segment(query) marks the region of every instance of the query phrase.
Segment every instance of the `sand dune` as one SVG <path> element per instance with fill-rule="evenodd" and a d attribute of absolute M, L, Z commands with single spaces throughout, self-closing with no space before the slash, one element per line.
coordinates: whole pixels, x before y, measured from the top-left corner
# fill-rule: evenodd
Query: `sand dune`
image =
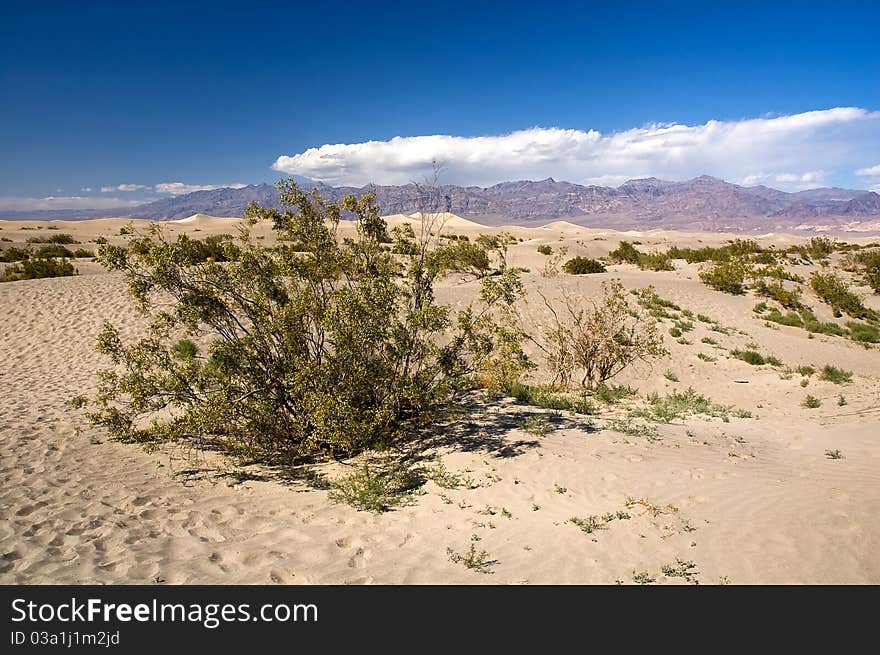
<path fill-rule="evenodd" d="M 511 247 L 511 264 L 528 268 L 526 287 L 553 295 L 563 284 L 588 296 L 597 293 L 603 280 L 619 278 L 628 289 L 654 285 L 661 296 L 730 328 L 725 335 L 696 320 L 684 344 L 666 336 L 671 356 L 650 367 L 636 367 L 615 381 L 637 387 L 642 395 L 694 388 L 714 401 L 750 410 L 757 418 L 731 418 L 729 422 L 696 418 L 658 425 L 656 438 L 627 435 L 608 427 L 621 410 L 613 406 L 592 417 L 557 415 L 508 400 L 490 404 L 474 400 L 466 425 L 455 423 L 439 431 L 429 453 L 453 472 L 471 477 L 477 488 L 442 489 L 430 481 L 414 503 L 378 516 L 329 502 L 326 492 L 269 476 L 259 480 L 230 474 L 232 464 L 178 447 L 148 453 L 136 446 L 108 442 L 99 431 L 84 426 L 64 402 L 74 394 L 95 392 L 94 371 L 106 364 L 93 348 L 103 320 L 111 320 L 127 339 L 142 334 L 142 322 L 128 298 L 121 278 L 85 261 L 77 277 L 0 283 L 0 481 L 0 583 L 629 583 L 642 571 L 659 583 L 687 583 L 685 578 L 664 575 L 660 569 L 679 560 L 692 563 L 699 583 L 880 583 L 880 354 L 849 341 L 766 324 L 753 314 L 754 296 L 733 297 L 710 290 L 697 278 L 698 266 L 680 263 L 677 271 L 655 273 L 617 264 L 602 275 L 543 279 L 538 273 L 547 258 L 535 251 L 536 242 L 567 246 L 570 253 L 601 257 L 631 235 L 558 223 L 517 232 L 526 240 Z M 770 366 L 755 367 L 729 356 L 729 350 L 747 345 L 779 357 L 787 366 L 832 364 L 853 371 L 854 383 L 838 385 L 811 378 L 807 389 Z M 100 235 L 116 241 L 127 218 L 55 224 L 85 242 Z M 725 234 L 642 233 L 643 249 L 675 242 L 688 245 L 721 243 Z M 199 215 L 165 226 L 173 232 L 200 229 L 199 235 L 232 231 L 237 220 Z M 475 536 L 492 561 L 490 574 L 476 573 L 450 560 L 447 550 L 465 552 Z M 476 294 L 476 283 L 449 279 L 437 291 L 442 302 L 463 303 Z M 618 512 L 628 514 L 589 534 L 569 520 Z M 1 235 L 20 240 L 36 234 L 37 222 L 3 222 Z M 524 418 L 543 414 L 555 429 L 542 437 L 524 431 Z M 491 230 L 451 215 L 445 225 L 456 230 Z M 807 391 L 823 401 L 814 411 L 800 406 Z M 766 234 L 761 240 L 782 244 L 799 237 Z M 539 302 L 530 294 L 528 316 L 540 319 Z M 351 469 L 343 463 L 324 467 L 331 476 Z M 829 460 L 825 450 L 840 450 L 844 458 Z M 815 307 L 822 320 L 830 319 L 830 309 Z"/>

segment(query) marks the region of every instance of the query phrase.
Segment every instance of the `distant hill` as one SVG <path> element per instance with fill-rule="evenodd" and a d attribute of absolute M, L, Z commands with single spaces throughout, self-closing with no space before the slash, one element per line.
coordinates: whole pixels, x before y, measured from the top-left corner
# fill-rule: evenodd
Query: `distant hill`
<path fill-rule="evenodd" d="M 618 187 L 586 186 L 553 180 L 504 182 L 487 188 L 444 185 L 439 188 L 440 206 L 436 208 L 485 224 L 541 225 L 559 219 L 582 225 L 626 229 L 649 229 L 654 228 L 723 231 L 742 231 L 805 230 L 876 231 L 880 215 L 880 195 L 867 191 L 827 188 L 790 193 L 763 186 L 745 187 L 708 176 L 702 176 L 688 181 L 673 182 L 652 178 L 630 180 Z M 235 189 L 225 188 L 181 195 L 118 211 L 82 212 L 37 212 L 33 218 L 64 218 L 66 213 L 72 218 L 90 218 L 108 214 L 156 220 L 174 220 L 200 213 L 223 217 L 241 217 L 250 201 L 278 207 L 278 193 L 272 185 L 262 184 Z M 375 186 L 377 201 L 383 214 L 406 214 L 419 210 L 419 194 L 414 184 L 395 186 Z M 336 201 L 349 194 L 360 195 L 373 187 L 337 187 L 303 184 L 316 187 L 327 200 Z"/>

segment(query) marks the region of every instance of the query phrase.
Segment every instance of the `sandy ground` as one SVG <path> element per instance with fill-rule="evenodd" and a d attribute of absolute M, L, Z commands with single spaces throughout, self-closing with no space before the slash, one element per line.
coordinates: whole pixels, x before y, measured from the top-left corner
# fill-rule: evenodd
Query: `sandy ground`
<path fill-rule="evenodd" d="M 699 281 L 696 265 L 657 274 L 621 264 L 598 276 L 544 278 L 538 273 L 547 258 L 535 252 L 538 245 L 567 246 L 570 254 L 604 255 L 622 239 L 641 240 L 641 247 L 721 243 L 729 234 L 618 233 L 557 223 L 543 228 L 509 228 L 522 241 L 511 249 L 511 263 L 531 269 L 524 277 L 535 307 L 535 287 L 551 293 L 564 284 L 588 296 L 597 293 L 602 280 L 618 278 L 630 289 L 653 284 L 660 295 L 733 329 L 725 336 L 698 322 L 683 345 L 666 334 L 670 357 L 617 379 L 638 388 L 642 395 L 694 388 L 717 402 L 752 411 L 755 418 L 691 419 L 658 426 L 658 439 L 626 435 L 606 427 L 619 408 L 610 407 L 594 417 L 545 414 L 553 429 L 541 436 L 525 431 L 527 417 L 546 412 L 511 401 L 474 403 L 464 418 L 441 429 L 429 454 L 470 483 L 446 490 L 429 481 L 414 502 L 378 516 L 328 501 L 327 492 L 273 477 L 251 480 L 229 475 L 229 466 L 179 448 L 148 453 L 136 446 L 109 442 L 63 404 L 70 396 L 95 390 L 94 371 L 106 364 L 93 348 L 102 321 L 111 320 L 129 338 L 142 329 L 120 279 L 88 261 L 78 263 L 79 277 L 0 283 L 0 583 L 630 583 L 642 572 L 658 583 L 879 583 L 880 572 L 880 354 L 846 340 L 779 326 L 768 327 L 752 313 L 755 296 L 734 297 L 713 291 Z M 772 366 L 753 367 L 726 354 L 751 342 L 789 366 L 833 364 L 854 372 L 853 382 L 840 386 L 812 377 L 807 387 Z M 53 224 L 86 242 L 102 234 L 116 241 L 122 219 Z M 0 222 L 0 236 L 19 242 L 32 235 L 49 236 L 48 222 Z M 235 220 L 203 218 L 169 225 L 171 231 L 231 232 Z M 440 298 L 454 303 L 473 296 L 476 284 L 451 278 L 444 283 Z M 487 553 L 485 574 L 451 560 L 448 549 L 464 554 L 471 545 Z M 568 519 L 625 512 L 589 534 Z M 451 217 L 446 229 L 472 235 L 488 229 Z M 690 561 L 690 579 L 663 574 L 662 568 Z M 780 245 L 800 241 L 798 237 L 768 234 L 759 240 Z M 817 410 L 800 406 L 807 392 L 823 401 Z M 814 301 L 818 316 L 827 321 L 831 313 Z M 840 450 L 842 459 L 828 459 L 826 450 Z M 698 359 L 700 352 L 716 357 L 713 363 Z"/>

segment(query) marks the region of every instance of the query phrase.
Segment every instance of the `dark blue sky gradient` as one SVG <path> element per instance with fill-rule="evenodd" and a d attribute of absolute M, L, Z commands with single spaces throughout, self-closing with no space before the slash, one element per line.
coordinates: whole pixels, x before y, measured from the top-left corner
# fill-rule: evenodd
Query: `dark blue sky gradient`
<path fill-rule="evenodd" d="M 0 196 L 77 195 L 84 186 L 175 181 L 204 184 L 270 181 L 280 176 L 269 168 L 276 157 L 323 144 L 436 133 L 463 135 L 497 134 L 537 125 L 616 131 L 656 121 L 695 123 L 846 106 L 880 110 L 880 2 L 793 3 L 705 2 L 499 3 L 340 2 L 306 5 L 270 2 L 4 2 L 0 27 Z"/>

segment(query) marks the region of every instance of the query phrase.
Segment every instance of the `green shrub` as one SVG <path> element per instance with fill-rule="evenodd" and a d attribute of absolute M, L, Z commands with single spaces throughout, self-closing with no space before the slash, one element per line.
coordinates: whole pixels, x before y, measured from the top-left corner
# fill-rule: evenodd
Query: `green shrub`
<path fill-rule="evenodd" d="M 845 281 L 832 273 L 814 273 L 811 279 L 811 286 L 818 296 L 838 313 L 845 313 L 855 319 L 876 318 L 876 313 L 865 306 L 860 297 L 851 291 Z"/>
<path fill-rule="evenodd" d="M 870 250 L 857 253 L 854 257 L 854 261 L 861 266 L 865 283 L 872 288 L 875 293 L 880 293 L 880 250 Z"/>
<path fill-rule="evenodd" d="M 53 244 L 51 245 L 45 245 L 36 249 L 33 256 L 40 258 L 73 258 L 74 254 L 73 252 L 61 245 Z"/>
<path fill-rule="evenodd" d="M 854 341 L 865 343 L 876 343 L 880 342 L 880 330 L 875 326 L 863 323 L 852 321 L 845 323 L 850 331 L 850 338 Z"/>
<path fill-rule="evenodd" d="M 467 241 L 457 241 L 457 242 L 443 246 L 432 253 L 431 262 L 441 273 L 457 271 L 469 273 L 479 278 L 489 274 L 491 267 L 489 252 L 480 244 Z"/>
<path fill-rule="evenodd" d="M 73 256 L 76 258 L 91 258 L 95 256 L 94 252 L 81 248 L 74 250 Z"/>
<path fill-rule="evenodd" d="M 744 293 L 745 289 L 744 285 L 745 279 L 749 269 L 747 264 L 743 261 L 739 259 L 733 259 L 718 264 L 708 269 L 701 271 L 699 275 L 702 281 L 709 286 L 719 291 L 736 295 Z"/>
<path fill-rule="evenodd" d="M 811 408 L 811 409 L 820 407 L 822 403 L 819 399 L 809 394 L 808 394 L 802 403 L 802 406 L 807 408 Z"/>
<path fill-rule="evenodd" d="M 694 414 L 720 418 L 727 420 L 731 409 L 713 402 L 689 387 L 685 392 L 675 392 L 664 397 L 653 394 L 648 397 L 648 406 L 631 411 L 629 416 L 668 423 L 676 419 L 682 419 Z"/>
<path fill-rule="evenodd" d="M 767 297 L 774 300 L 787 309 L 796 310 L 802 308 L 801 297 L 801 290 L 797 287 L 790 289 L 786 289 L 784 285 L 779 281 L 774 281 L 768 284 L 762 280 L 755 282 L 755 290 L 759 295 Z"/>
<path fill-rule="evenodd" d="M 371 467 L 365 463 L 360 470 L 332 482 L 329 497 L 332 501 L 347 504 L 360 511 L 383 512 L 410 499 L 413 493 L 424 484 L 425 479 L 421 471 L 393 465 L 383 468 Z"/>
<path fill-rule="evenodd" d="M 205 244 L 180 234 L 174 241 L 135 234 L 127 247 L 104 244 L 98 259 L 108 270 L 124 272 L 131 294 L 151 320 L 149 335 L 128 345 L 109 322 L 99 336 L 98 350 L 110 359 L 111 367 L 100 372 L 92 423 L 105 428 L 112 438 L 131 441 L 210 440 L 250 460 L 289 464 L 313 456 L 345 456 L 417 436 L 440 415 L 438 411 L 488 378 L 501 383 L 518 375 L 528 363 L 520 347 L 521 333 L 512 322 L 512 306 L 523 289 L 517 273 L 510 269 L 483 281 L 480 300 L 457 311 L 434 301 L 433 286 L 439 272 L 427 265 L 438 239 L 420 239 L 415 247 L 420 255 L 402 260 L 381 244 L 387 233 L 372 193 L 347 197 L 340 203 L 325 203 L 317 193 L 303 194 L 292 180 L 278 183 L 283 210 L 249 205 L 234 261 L 196 263 L 203 257 Z M 252 237 L 250 227 L 262 220 L 271 224 L 281 246 L 268 248 Z M 336 238 L 336 228 L 343 211 L 355 216 L 357 228 L 356 238 Z M 181 343 L 180 337 L 203 344 L 204 355 Z M 304 243 L 305 251 L 293 251 L 284 244 Z M 225 255 L 229 244 L 222 239 L 215 242 Z M 434 214 L 425 218 L 429 229 Z"/>
<path fill-rule="evenodd" d="M 33 252 L 32 250 L 28 248 L 11 247 L 1 252 L 0 257 L 0 261 L 7 262 L 15 262 L 25 260 L 32 256 Z"/>
<path fill-rule="evenodd" d="M 549 245 L 543 244 L 538 246 L 537 251 L 540 254 L 550 256 L 553 252 L 553 248 Z"/>
<path fill-rule="evenodd" d="M 644 270 L 663 271 L 669 271 L 676 270 L 669 256 L 664 253 L 644 253 L 639 256 L 637 263 L 640 269 Z"/>
<path fill-rule="evenodd" d="M 33 257 L 16 264 L 6 266 L 2 280 L 6 282 L 31 279 L 48 278 L 77 275 L 77 271 L 72 264 L 64 259 L 41 258 Z"/>
<path fill-rule="evenodd" d="M 27 243 L 38 244 L 61 244 L 63 245 L 74 244 L 80 243 L 74 239 L 71 234 L 63 233 L 54 234 L 49 237 L 31 237 L 27 239 Z"/>
<path fill-rule="evenodd" d="M 595 407 L 585 398 L 573 398 L 567 394 L 560 393 L 551 387 L 538 385 L 530 385 L 518 382 L 514 382 L 506 387 L 505 392 L 519 401 L 534 406 L 560 411 L 567 411 L 587 415 L 595 413 Z"/>
<path fill-rule="evenodd" d="M 619 385 L 611 386 L 601 383 L 594 393 L 594 397 L 600 401 L 612 404 L 624 399 L 637 395 L 637 391 L 631 387 Z"/>
<path fill-rule="evenodd" d="M 746 350 L 744 351 L 737 349 L 730 352 L 731 356 L 756 366 L 767 364 L 774 366 L 781 366 L 782 362 L 774 356 L 765 356 L 753 350 Z"/>
<path fill-rule="evenodd" d="M 627 241 L 621 241 L 616 249 L 610 252 L 608 256 L 610 261 L 614 263 L 629 263 L 634 264 L 638 263 L 642 253 L 631 243 Z"/>
<path fill-rule="evenodd" d="M 606 272 L 605 266 L 597 260 L 583 257 L 576 257 L 565 262 L 563 269 L 567 273 L 576 275 L 602 273 Z"/>
<path fill-rule="evenodd" d="M 837 384 L 844 384 L 850 382 L 852 379 L 853 373 L 836 367 L 831 365 L 826 364 L 819 372 L 819 379 L 831 382 Z"/>

